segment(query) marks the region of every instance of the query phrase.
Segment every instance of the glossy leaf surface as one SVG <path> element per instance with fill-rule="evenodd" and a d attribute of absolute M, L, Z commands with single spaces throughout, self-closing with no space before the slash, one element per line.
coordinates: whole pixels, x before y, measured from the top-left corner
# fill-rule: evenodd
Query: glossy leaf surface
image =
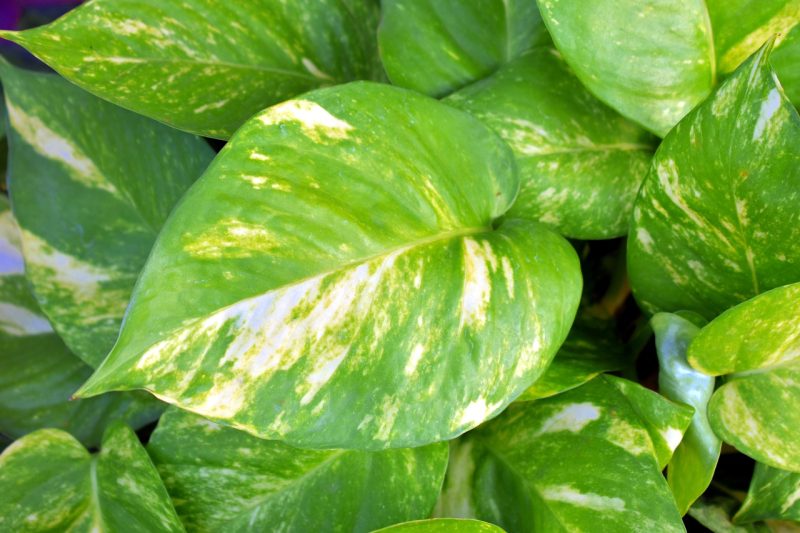
<path fill-rule="evenodd" d="M 694 503 L 688 512 L 690 516 L 714 533 L 769 533 L 774 531 L 778 533 L 790 533 L 791 530 L 780 528 L 773 529 L 762 522 L 751 524 L 733 524 L 732 517 L 739 504 L 734 498 L 723 497 L 707 498 L 703 497 Z"/>
<path fill-rule="evenodd" d="M 504 530 L 493 524 L 477 520 L 455 519 L 431 519 L 402 523 L 378 530 L 381 532 L 394 533 L 503 533 Z"/>
<path fill-rule="evenodd" d="M 439 98 L 488 75 L 501 65 L 514 59 L 536 44 L 547 41 L 546 32 L 540 18 L 535 0 L 475 0 L 467 2 L 459 0 L 383 0 L 382 5 L 382 20 L 378 35 L 382 62 L 392 83 Z"/>
<path fill-rule="evenodd" d="M 220 426 L 193 414 L 174 409 L 165 413 L 151 439 L 148 449 L 163 478 L 178 513 L 190 531 L 283 531 L 287 532 L 328 531 L 368 531 L 399 522 L 427 517 L 435 502 L 447 464 L 447 445 L 436 444 L 421 448 L 370 452 L 338 450 L 326 451 L 300 450 L 275 441 L 262 440 L 237 430 Z"/>
<path fill-rule="evenodd" d="M 541 374 L 571 327 L 582 285 L 576 256 L 568 242 L 531 221 L 509 220 L 493 231 L 491 221 L 506 210 L 518 190 L 511 153 L 503 142 L 471 116 L 411 91 L 364 82 L 314 92 L 266 110 L 243 127 L 180 204 L 163 231 L 138 284 L 134 302 L 114 351 L 81 392 L 85 395 L 120 389 L 146 388 L 170 403 L 265 438 L 280 439 L 299 446 L 375 449 L 412 446 L 451 438 L 496 414 Z"/>
<path fill-rule="evenodd" d="M 761 520 L 775 519 L 800 521 L 800 473 L 789 472 L 770 467 L 757 462 L 747 497 L 734 518 L 737 523 L 746 523 Z"/>
<path fill-rule="evenodd" d="M 771 57 L 771 61 L 777 73 L 783 88 L 787 96 L 796 107 L 800 104 L 800 24 L 791 30 L 787 35 L 780 45 L 773 53 Z"/>
<path fill-rule="evenodd" d="M 133 432 L 122 424 L 115 424 L 106 431 L 101 451 L 92 455 L 74 438 L 61 430 L 43 429 L 27 435 L 7 448 L 0 457 L 0 529 L 17 532 L 62 531 L 88 532 L 119 531 L 148 533 L 153 531 L 174 532 L 184 531 L 155 468 Z"/>
<path fill-rule="evenodd" d="M 311 89 L 357 79 L 370 79 L 381 76 L 375 37 L 379 6 L 372 0 L 321 0 L 307 1 L 255 0 L 222 3 L 212 0 L 189 0 L 181 2 L 164 2 L 160 0 L 96 0 L 83 5 L 49 25 L 21 32 L 2 32 L 2 36 L 20 44 L 70 80 L 102 98 L 181 129 L 211 137 L 227 138 L 249 117 L 265 107 Z"/>
<path fill-rule="evenodd" d="M 714 391 L 715 379 L 692 368 L 687 361 L 688 346 L 698 333 L 700 328 L 689 320 L 673 314 L 659 313 L 650 320 L 656 336 L 656 345 L 659 361 L 659 391 L 666 397 L 674 401 L 683 403 L 694 408 L 693 419 L 680 444 L 676 449 L 668 466 L 667 479 L 681 514 L 685 514 L 691 505 L 708 487 L 714 474 L 721 448 L 721 442 L 712 429 L 707 416 L 707 407 Z"/>
<path fill-rule="evenodd" d="M 800 268 L 800 117 L 783 93 L 768 62 L 770 46 L 766 45 L 756 53 L 722 84 L 718 90 L 675 128 L 658 149 L 649 175 L 641 189 L 635 205 L 628 250 L 631 284 L 638 302 L 649 312 L 691 310 L 710 320 L 729 307 L 771 288 L 798 281 Z"/>
<path fill-rule="evenodd" d="M 52 427 L 66 430 L 87 446 L 97 446 L 108 421 L 119 419 L 137 428 L 155 419 L 161 411 L 159 403 L 144 393 L 111 393 L 87 400 L 70 401 L 70 397 L 91 374 L 91 369 L 69 351 L 52 329 L 36 303 L 26 282 L 18 228 L 5 197 L 0 195 L 0 369 L 0 433 L 15 439 L 37 429 Z"/>
<path fill-rule="evenodd" d="M 95 98 L 56 76 L 25 71 L 4 64 L 2 74 L 10 120 L 10 161 L 9 184 L 14 211 L 22 230 L 22 245 L 28 276 L 39 304 L 69 348 L 91 366 L 98 366 L 114 344 L 134 284 L 160 228 L 177 199 L 203 171 L 214 153 L 203 140 L 174 130 Z"/>
<path fill-rule="evenodd" d="M 448 98 L 447 102 L 476 116 L 508 142 L 514 152 L 520 172 L 520 194 L 508 214 L 541 221 L 565 236 L 583 239 L 604 239 L 625 235 L 630 214 L 637 191 L 646 174 L 653 151 L 650 135 L 638 126 L 625 119 L 593 97 L 574 76 L 555 50 L 544 47 L 532 51 L 505 66 L 488 78 L 462 89 Z"/>
<path fill-rule="evenodd" d="M 439 513 L 461 516 L 471 515 L 497 524 L 509 531 L 625 531 L 632 530 L 683 531 L 680 515 L 661 471 L 690 421 L 691 409 L 674 403 L 631 382 L 608 376 L 601 376 L 580 387 L 547 399 L 511 405 L 501 416 L 468 435 L 452 455 L 448 477 L 457 484 L 456 494 L 447 494 L 452 485 L 446 485 Z"/>
<path fill-rule="evenodd" d="M 734 374 L 725 384 L 715 392 L 709 407 L 709 417 L 715 432 L 724 440 L 755 459 L 778 468 L 800 472 L 800 411 L 792 407 L 800 404 L 800 282 L 769 291 L 743 303 L 722 314 L 702 330 L 689 347 L 688 358 L 692 366 L 707 374 L 714 375 Z"/>

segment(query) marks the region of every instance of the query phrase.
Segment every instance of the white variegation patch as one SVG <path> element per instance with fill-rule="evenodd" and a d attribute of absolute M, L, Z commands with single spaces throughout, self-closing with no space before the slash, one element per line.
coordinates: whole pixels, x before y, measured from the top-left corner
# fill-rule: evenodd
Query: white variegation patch
<path fill-rule="evenodd" d="M 460 304 L 460 317 L 459 328 L 470 326 L 474 328 L 481 328 L 486 322 L 486 315 L 491 298 L 492 284 L 491 274 L 497 270 L 498 263 L 490 244 L 485 240 L 480 243 L 466 236 L 463 240 L 464 250 L 463 260 L 464 266 L 464 280 L 463 291 Z"/>
<path fill-rule="evenodd" d="M 354 127 L 348 123 L 334 116 L 323 107 L 315 102 L 304 100 L 289 100 L 268 109 L 258 117 L 261 122 L 269 126 L 288 122 L 299 124 L 304 134 L 316 142 L 322 143 L 327 139 L 341 140 L 347 138 Z"/>
<path fill-rule="evenodd" d="M 193 257 L 208 259 L 235 258 L 243 258 L 266 254 L 280 245 L 276 237 L 266 228 L 260 225 L 248 223 L 237 219 L 223 219 L 206 232 L 188 240 L 184 246 L 184 250 Z M 249 176 L 242 178 L 248 180 L 257 188 L 267 183 L 267 178 Z"/>
<path fill-rule="evenodd" d="M 0 302 L 0 331 L 13 336 L 24 336 L 51 333 L 53 330 L 46 318 L 37 313 L 25 308 L 8 303 Z"/>
<path fill-rule="evenodd" d="M 21 251 L 19 228 L 13 215 L 10 209 L 0 213 L 0 275 L 9 275 L 24 274 L 24 263 Z"/>
<path fill-rule="evenodd" d="M 569 485 L 558 485 L 542 488 L 539 492 L 545 500 L 561 502 L 580 507 L 588 508 L 599 511 L 609 511 L 620 512 L 625 510 L 625 501 L 620 498 L 614 497 L 609 497 L 594 493 L 586 492 L 582 492 Z"/>
<path fill-rule="evenodd" d="M 601 409 L 592 403 L 587 402 L 568 404 L 544 421 L 536 434 L 540 435 L 557 432 L 568 431 L 575 433 L 580 431 L 587 425 L 593 421 L 599 419 L 601 415 Z"/>

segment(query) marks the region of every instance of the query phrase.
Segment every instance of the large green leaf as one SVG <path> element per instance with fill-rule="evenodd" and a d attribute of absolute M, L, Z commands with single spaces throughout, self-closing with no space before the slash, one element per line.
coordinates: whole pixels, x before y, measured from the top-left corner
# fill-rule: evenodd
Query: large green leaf
<path fill-rule="evenodd" d="M 166 225 L 143 272 L 117 346 L 82 390 L 84 397 L 110 390 L 145 388 L 170 403 L 265 438 L 284 440 L 303 447 L 409 447 L 454 437 L 498 413 L 542 373 L 568 332 L 580 298 L 581 279 L 576 255 L 569 243 L 536 223 L 512 218 L 493 230 L 492 220 L 506 211 L 518 190 L 513 158 L 507 146 L 475 118 L 422 95 L 385 85 L 360 82 L 315 92 L 268 109 L 247 123 L 223 150 L 208 171 L 186 195 Z"/>
<path fill-rule="evenodd" d="M 772 468 L 757 462 L 747 497 L 734 518 L 734 522 L 741 523 L 753 522 L 759 520 L 776 519 L 800 521 L 800 474 Z"/>
<path fill-rule="evenodd" d="M 228 138 L 247 118 L 265 107 L 311 89 L 357 79 L 371 79 L 381 76 L 375 38 L 379 4 L 373 0 L 317 0 L 313 1 L 251 0 L 244 2 L 219 2 L 215 0 L 186 0 L 178 3 L 159 0 L 97 0 L 84 4 L 49 25 L 21 32 L 0 32 L 1 36 L 19 43 L 71 81 L 105 99 L 178 128 L 211 137 Z"/>
<path fill-rule="evenodd" d="M 714 391 L 715 379 L 692 368 L 686 358 L 687 347 L 697 334 L 700 328 L 689 320 L 673 314 L 659 313 L 650 320 L 656 336 L 656 345 L 659 361 L 659 390 L 666 398 L 692 406 L 695 410 L 692 422 L 674 453 L 667 470 L 667 479 L 681 514 L 685 514 L 693 503 L 710 485 L 720 454 L 721 442 L 711 428 L 707 414 L 708 403 Z"/>
<path fill-rule="evenodd" d="M 199 138 L 179 132 L 91 96 L 56 76 L 25 71 L 6 65 L 1 68 L 10 120 L 10 163 L 9 182 L 14 212 L 22 229 L 22 245 L 28 276 L 39 304 L 69 348 L 91 366 L 97 367 L 113 346 L 136 279 L 159 230 L 177 199 L 205 169 L 214 152 Z"/>
<path fill-rule="evenodd" d="M 501 416 L 466 436 L 452 452 L 447 481 L 437 515 L 474 516 L 497 524 L 510 531 L 683 531 L 680 515 L 661 471 L 691 420 L 691 409 L 674 403 L 634 383 L 610 376 L 600 376 L 580 387 L 547 399 L 511 405 Z"/>
<path fill-rule="evenodd" d="M 771 61 L 777 73 L 786 94 L 796 107 L 800 104 L 800 24 L 789 33 L 778 48 L 773 53 L 771 57 Z"/>
<path fill-rule="evenodd" d="M 653 150 L 650 134 L 620 116 L 593 97 L 572 74 L 557 52 L 549 48 L 538 48 L 505 66 L 492 76 L 453 94 L 447 102 L 478 117 L 508 142 L 514 152 L 520 172 L 520 194 L 508 214 L 541 221 L 568 237 L 587 239 L 604 239 L 624 235 L 627 231 L 630 214 L 637 191 L 646 174 Z"/>
<path fill-rule="evenodd" d="M 395 525 L 379 530 L 381 533 L 385 532 L 390 533 L 503 533 L 503 530 L 495 525 L 476 520 L 456 519 L 431 519 L 408 522 Z"/>
<path fill-rule="evenodd" d="M 243 432 L 221 426 L 192 414 L 174 409 L 164 414 L 151 439 L 148 449 L 175 504 L 176 509 L 189 530 L 214 532 L 259 531 L 307 532 L 314 531 L 367 531 L 403 521 L 427 517 L 436 500 L 447 464 L 447 445 L 440 443 L 421 448 L 377 452 L 300 450 L 275 441 L 262 440 Z"/>
<path fill-rule="evenodd" d="M 501 65 L 510 61 L 537 44 L 547 41 L 546 32 L 540 18 L 535 0 L 382 0 L 382 20 L 378 34 L 381 58 L 388 76 L 394 84 L 433 96 L 440 97 L 486 76 Z"/>
<path fill-rule="evenodd" d="M 184 531 L 155 468 L 133 432 L 119 422 L 105 432 L 101 452 L 92 455 L 70 435 L 60 430 L 44 429 L 27 435 L 7 448 L 0 457 L 0 530 L 16 532 L 64 531 L 79 532 L 128 532 L 132 533 L 179 532 Z"/>
<path fill-rule="evenodd" d="M 161 411 L 159 403 L 144 393 L 111 393 L 85 400 L 70 401 L 70 397 L 91 374 L 91 369 L 69 351 L 41 313 L 26 283 L 19 240 L 19 231 L 4 195 L 0 197 L 0 369 L 0 433 L 15 438 L 41 428 L 54 427 L 66 430 L 88 446 L 97 446 L 109 420 L 121 419 L 137 428 L 155 419 Z"/>
<path fill-rule="evenodd" d="M 647 311 L 692 310 L 710 319 L 725 309 L 761 292 L 800 279 L 800 144 L 800 117 L 784 95 L 767 60 L 771 46 L 767 45 L 745 63 L 707 100 L 682 121 L 663 142 L 656 153 L 651 171 L 641 189 L 635 205 L 628 250 L 629 269 L 634 295 Z"/>
<path fill-rule="evenodd" d="M 769 291 L 726 311 L 703 329 L 689 346 L 688 359 L 692 366 L 709 375 L 733 374 L 725 384 L 714 393 L 709 408 L 710 421 L 717 435 L 751 457 L 777 468 L 800 472 L 800 409 L 794 408 L 800 404 L 800 282 Z"/>

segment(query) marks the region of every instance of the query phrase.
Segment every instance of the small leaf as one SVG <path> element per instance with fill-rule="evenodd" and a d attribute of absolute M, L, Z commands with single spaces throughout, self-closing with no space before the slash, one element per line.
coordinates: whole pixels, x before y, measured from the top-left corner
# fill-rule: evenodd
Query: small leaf
<path fill-rule="evenodd" d="M 447 445 L 436 444 L 421 448 L 376 452 L 299 450 L 278 442 L 258 439 L 243 432 L 220 426 L 190 413 L 173 409 L 164 414 L 152 436 L 148 449 L 163 478 L 177 511 L 190 531 L 278 531 L 303 533 L 313 531 L 368 531 L 395 523 L 428 516 L 437 496 L 447 464 Z"/>
<path fill-rule="evenodd" d="M 747 523 L 759 520 L 791 520 L 800 522 L 800 474 L 772 468 L 757 462 L 747 497 L 734 518 L 735 523 Z"/>
<path fill-rule="evenodd" d="M 714 393 L 709 408 L 709 418 L 716 434 L 756 460 L 777 468 L 800 472 L 800 411 L 790 406 L 800 405 L 800 282 L 768 291 L 725 312 L 701 330 L 689 347 L 688 358 L 691 365 L 704 373 L 712 375 L 733 374 L 729 380 Z"/>
<path fill-rule="evenodd" d="M 95 98 L 58 77 L 21 70 L 6 64 L 1 69 L 10 121 L 10 164 L 9 183 L 14 213 L 22 229 L 22 245 L 28 276 L 39 304 L 69 348 L 90 366 L 98 366 L 114 343 L 136 279 L 159 230 L 175 202 L 209 162 L 214 152 L 201 139 L 179 132 Z"/>
<path fill-rule="evenodd" d="M 572 74 L 557 52 L 549 48 L 538 48 L 511 62 L 490 77 L 454 93 L 445 101 L 476 116 L 508 142 L 514 152 L 520 172 L 520 194 L 508 214 L 541 221 L 565 236 L 582 239 L 604 239 L 625 235 L 636 193 L 647 172 L 653 150 L 650 134 L 620 116 L 593 97 Z"/>
<path fill-rule="evenodd" d="M 675 430 L 681 435 L 691 420 L 691 411 L 631 382 L 609 376 L 600 376 L 580 387 L 547 399 L 513 404 L 500 416 L 464 438 L 461 452 L 457 451 L 447 476 L 470 484 L 470 491 L 462 494 L 461 506 L 458 497 L 449 499 L 448 511 L 459 508 L 511 531 L 683 531 L 680 515 L 661 472 L 662 465 L 670 456 L 663 457 L 661 436 Z"/>
<path fill-rule="evenodd" d="M 186 0 L 178 3 L 159 0 L 96 0 L 80 6 L 49 25 L 21 32 L 0 32 L 1 36 L 20 44 L 71 81 L 102 98 L 175 127 L 209 137 L 228 138 L 247 118 L 265 107 L 314 88 L 354 80 L 381 77 L 375 38 L 379 7 L 374 0 L 316 0 L 312 2 L 288 2 L 280 0 L 253 0 L 221 3 L 214 0 Z"/>
<path fill-rule="evenodd" d="M 454 437 L 495 415 L 542 374 L 569 330 L 580 296 L 581 282 L 577 257 L 568 242 L 534 222 L 510 218 L 493 230 L 492 220 L 505 212 L 518 190 L 513 158 L 507 146 L 475 118 L 422 95 L 390 86 L 361 82 L 314 92 L 263 111 L 240 130 L 172 214 L 137 285 L 134 299 L 115 350 L 80 392 L 85 396 L 107 391 L 145 388 L 170 403 L 264 438 L 284 440 L 300 447 L 379 449 L 416 446 Z"/>
<path fill-rule="evenodd" d="M 70 435 L 60 430 L 45 429 L 29 434 L 8 447 L 0 457 L 0 529 L 7 531 L 149 531 L 177 532 L 184 531 L 155 468 L 133 432 L 119 422 L 106 430 L 100 453 L 91 455 Z"/>
<path fill-rule="evenodd" d="M 676 449 L 668 466 L 667 479 L 681 514 L 685 514 L 693 503 L 710 485 L 720 454 L 721 442 L 711 428 L 707 414 L 707 405 L 714 391 L 714 378 L 697 371 L 688 364 L 686 354 L 689 345 L 699 331 L 699 327 L 681 316 L 659 312 L 650 320 L 656 336 L 656 345 L 659 361 L 659 390 L 666 398 L 692 406 L 695 410 L 691 424 Z M 676 432 L 674 438 L 679 438 Z"/>
<path fill-rule="evenodd" d="M 775 50 L 771 56 L 771 62 L 780 80 L 786 95 L 797 107 L 800 103 L 800 24 L 788 33 L 780 45 Z"/>
<path fill-rule="evenodd" d="M 86 400 L 70 401 L 70 397 L 91 374 L 91 369 L 69 351 L 42 314 L 30 292 L 24 276 L 23 261 L 19 239 L 19 230 L 4 196 L 0 196 L 0 369 L 0 433 L 15 438 L 45 427 L 55 427 L 66 430 L 87 446 L 96 448 L 109 421 L 118 419 L 138 428 L 156 419 L 162 410 L 160 403 L 143 393 L 111 393 Z"/>
<path fill-rule="evenodd" d="M 676 126 L 658 149 L 650 172 L 636 200 L 628 247 L 629 270 L 634 296 L 648 312 L 685 310 L 694 311 L 710 320 L 729 307 L 771 288 L 800 280 L 800 151 L 800 117 L 783 93 L 768 62 L 771 45 L 768 44 L 746 62 L 707 100 Z"/>
<path fill-rule="evenodd" d="M 374 533 L 384 532 L 397 533 L 503 533 L 504 530 L 492 524 L 476 520 L 454 519 L 429 519 L 403 523 L 384 528 Z"/>
<path fill-rule="evenodd" d="M 382 20 L 378 34 L 382 62 L 393 84 L 408 88 L 439 98 L 488 75 L 501 65 L 514 59 L 534 45 L 548 40 L 535 0 L 474 0 L 467 2 L 460 0 L 383 0 L 382 5 Z"/>
<path fill-rule="evenodd" d="M 688 514 L 714 533 L 769 533 L 774 530 L 763 523 L 736 525 L 732 522 L 731 517 L 738 504 L 734 499 L 725 497 L 717 497 L 715 498 L 702 498 L 696 501 L 689 510 Z M 789 531 L 775 528 L 776 533 L 789 533 Z"/>

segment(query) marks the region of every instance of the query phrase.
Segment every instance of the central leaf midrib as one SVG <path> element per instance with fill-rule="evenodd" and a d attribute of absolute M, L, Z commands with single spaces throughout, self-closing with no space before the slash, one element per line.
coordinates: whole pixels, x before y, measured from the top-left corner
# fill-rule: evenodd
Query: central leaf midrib
<path fill-rule="evenodd" d="M 709 48 L 709 66 L 711 70 L 711 88 L 715 87 L 717 84 L 717 70 L 716 47 L 714 41 L 714 32 L 707 0 L 700 0 L 703 9 L 704 21 L 707 31 L 707 36 Z"/>

